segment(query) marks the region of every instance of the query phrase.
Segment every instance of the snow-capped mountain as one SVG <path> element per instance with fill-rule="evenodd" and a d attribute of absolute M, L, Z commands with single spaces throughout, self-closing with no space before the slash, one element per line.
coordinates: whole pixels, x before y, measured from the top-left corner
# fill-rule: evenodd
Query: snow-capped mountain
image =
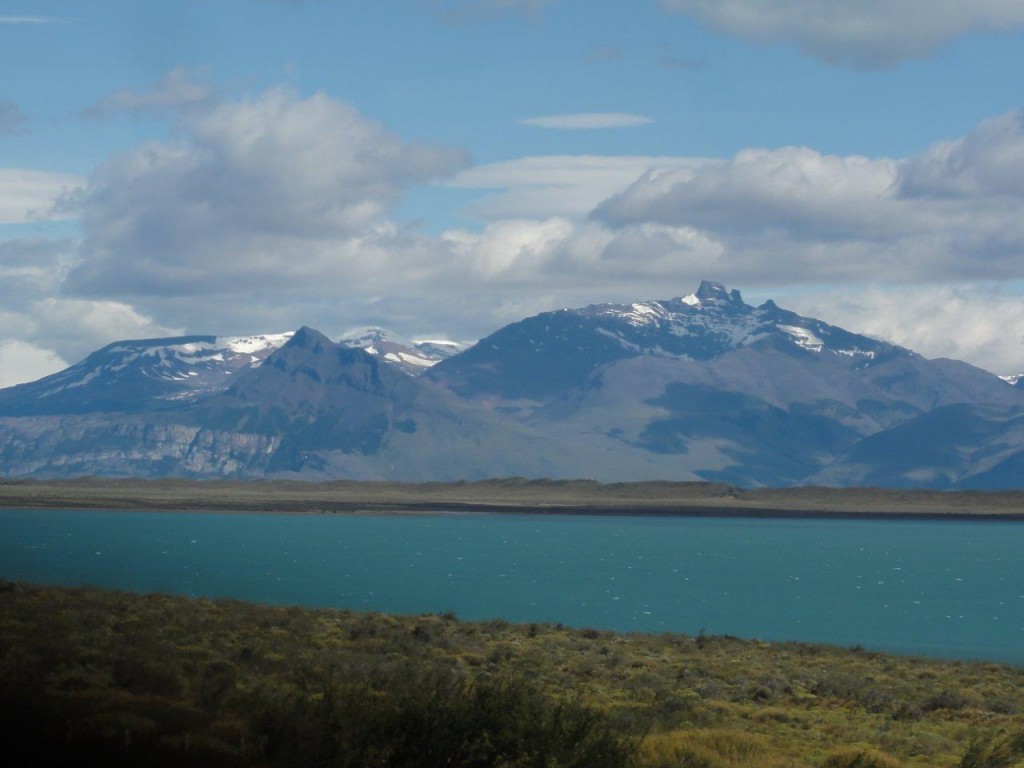
<path fill-rule="evenodd" d="M 1000 378 L 1012 386 L 1024 389 L 1024 374 L 1015 374 L 1017 375 L 1000 376 Z"/>
<path fill-rule="evenodd" d="M 193 336 L 115 342 L 90 355 L 84 360 L 62 371 L 37 381 L 0 390 L 0 415 L 15 413 L 21 415 L 145 410 L 182 404 L 224 389 L 236 373 L 257 366 L 291 337 L 292 332 L 276 334 L 231 337 Z"/>
<path fill-rule="evenodd" d="M 418 340 L 407 341 L 380 327 L 367 327 L 346 333 L 339 341 L 345 346 L 362 349 L 413 376 L 420 375 L 440 361 L 457 354 L 468 348 L 469 344 L 445 340 Z"/>
<path fill-rule="evenodd" d="M 250 337 L 193 337 L 113 343 L 58 375 L 0 391 L 0 477 L 98 475 L 456 480 L 500 476 L 588 477 L 603 480 L 717 480 L 746 486 L 812 484 L 947 488 L 1003 488 L 1024 486 L 1024 389 L 963 362 L 935 359 L 782 309 L 770 301 L 755 307 L 718 283 L 705 282 L 694 292 L 673 299 L 557 310 L 512 323 L 465 350 L 452 342 L 403 341 L 378 328 L 351 333 L 338 343 L 307 327 L 290 334 Z"/>
<path fill-rule="evenodd" d="M 705 280 L 695 293 L 668 300 L 625 304 L 604 304 L 544 313 L 512 324 L 481 340 L 471 349 L 440 366 L 431 374 L 465 395 L 499 395 L 509 398 L 546 399 L 568 386 L 579 385 L 588 374 L 615 361 L 639 357 L 665 358 L 683 361 L 708 361 L 745 347 L 764 347 L 840 360 L 858 369 L 896 358 L 914 358 L 914 352 L 784 310 L 769 301 L 756 308 L 744 303 L 739 292 Z"/>

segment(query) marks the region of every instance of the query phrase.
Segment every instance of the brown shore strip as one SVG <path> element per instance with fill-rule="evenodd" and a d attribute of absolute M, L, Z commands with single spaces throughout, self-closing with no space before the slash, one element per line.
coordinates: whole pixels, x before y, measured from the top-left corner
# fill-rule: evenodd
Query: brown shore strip
<path fill-rule="evenodd" d="M 153 480 L 86 478 L 60 481 L 12 480 L 0 481 L 0 507 L 171 511 L 254 512 L 293 514 L 483 513 L 765 517 L 811 517 L 911 519 L 954 519 L 975 518 L 1024 520 L 1024 491 L 988 492 L 951 492 L 865 488 L 830 488 L 812 487 L 744 490 L 718 483 L 672 482 L 598 483 L 590 480 L 531 480 L 516 478 L 447 483 L 248 481 L 202 481 L 178 479 Z"/>

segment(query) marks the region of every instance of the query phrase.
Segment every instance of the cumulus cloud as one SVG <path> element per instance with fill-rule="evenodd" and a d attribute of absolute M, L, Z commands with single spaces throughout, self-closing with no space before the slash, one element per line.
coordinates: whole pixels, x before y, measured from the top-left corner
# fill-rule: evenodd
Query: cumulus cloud
<path fill-rule="evenodd" d="M 22 169 L 0 168 L 0 223 L 23 223 L 35 221 L 74 218 L 74 212 L 60 206 L 60 201 L 85 184 L 85 179 L 75 175 Z"/>
<path fill-rule="evenodd" d="M 866 158 L 825 156 L 806 148 L 789 147 L 778 150 L 744 150 L 728 162 L 665 172 L 649 171 L 625 193 L 601 205 L 596 215 L 613 224 L 639 220 L 695 226 L 705 229 L 760 235 L 781 230 L 796 238 L 823 236 L 839 237 L 863 231 L 867 219 L 874 219 L 883 213 L 863 204 L 882 201 L 893 184 L 897 164 L 888 160 L 870 160 Z"/>
<path fill-rule="evenodd" d="M 182 332 L 182 328 L 157 322 L 124 302 L 115 300 L 90 300 L 61 296 L 64 277 L 77 258 L 74 241 L 36 237 L 0 241 L 0 344 L 8 344 L 7 354 L 0 366 L 0 373 L 8 385 L 37 378 L 54 370 L 41 370 L 40 365 L 63 367 L 65 359 L 73 362 L 115 339 L 164 336 Z"/>
<path fill-rule="evenodd" d="M 796 45 L 802 52 L 833 65 L 846 65 L 864 69 L 891 68 L 906 60 L 926 57 L 954 38 L 977 31 L 1009 31 L 1024 27 L 1024 5 L 1017 0 L 844 0 L 773 0 L 660 0 L 666 10 L 690 16 L 710 29 L 759 43 L 786 43 Z"/>
<path fill-rule="evenodd" d="M 179 335 L 185 331 L 182 327 L 159 323 L 126 303 L 106 300 L 97 301 L 59 297 L 48 297 L 33 302 L 30 309 L 32 317 L 38 328 L 37 336 L 59 349 L 78 350 L 80 354 L 89 352 L 111 340 L 137 338 L 150 338 Z"/>
<path fill-rule="evenodd" d="M 969 136 L 953 141 L 938 142 L 921 154 L 910 159 L 900 176 L 899 189 L 901 196 L 908 198 L 922 197 L 967 199 L 974 197 L 1024 197 L 1024 111 L 1019 110 L 982 122 Z"/>
<path fill-rule="evenodd" d="M 588 130 L 639 126 L 654 123 L 653 119 L 643 115 L 628 113 L 576 113 L 533 117 L 520 120 L 520 124 L 536 127 L 561 130 Z"/>
<path fill-rule="evenodd" d="M 48 291 L 43 281 L 28 281 L 21 285 L 20 295 L 9 301 L 12 292 L 5 291 L 4 309 L 0 313 L 0 387 L 34 380 L 64 368 L 114 340 L 163 337 L 181 335 L 184 327 L 158 323 L 126 303 L 115 301 L 97 301 L 46 296 Z"/>
<path fill-rule="evenodd" d="M 35 380 L 59 371 L 67 367 L 67 362 L 54 352 L 20 340 L 0 340 L 0 387 L 7 387 L 26 382 Z"/>
<path fill-rule="evenodd" d="M 27 124 L 28 120 L 27 116 L 21 111 L 17 104 L 11 101 L 0 101 L 0 135 L 14 135 L 22 132 Z"/>
<path fill-rule="evenodd" d="M 93 174 L 82 200 L 84 236 L 81 265 L 68 277 L 71 290 L 92 295 L 244 292 L 269 286 L 283 291 L 287 284 L 366 272 L 360 260 L 374 254 L 378 268 L 389 263 L 388 254 L 365 243 L 390 236 L 391 226 L 383 216 L 410 186 L 435 180 L 457 171 L 469 161 L 464 151 L 404 141 L 350 106 L 319 93 L 303 100 L 288 90 L 273 89 L 253 99 L 221 104 L 187 119 L 180 129 L 185 138 L 176 143 L 151 143 L 111 158 Z"/>
<path fill-rule="evenodd" d="M 119 337 L 177 331 L 227 333 L 282 331 L 306 323 L 334 335 L 355 324 L 380 324 L 412 337 L 425 331 L 467 339 L 488 333 L 508 321 L 553 307 L 685 295 L 704 277 L 770 293 L 775 285 L 972 282 L 1024 277 L 1024 195 L 1012 170 L 1024 141 L 1017 112 L 985 123 L 961 140 L 941 142 L 908 159 L 830 156 L 802 147 L 746 150 L 729 159 L 648 157 L 536 157 L 469 168 L 463 152 L 411 142 L 322 93 L 305 98 L 275 89 L 250 98 L 212 104 L 181 116 L 174 141 L 154 142 L 114 156 L 94 172 L 79 199 L 84 232 L 80 248 L 56 257 L 54 270 L 33 271 L 31 248 L 22 242 L 0 278 L 0 338 L 25 340 L 75 360 L 59 329 L 84 328 L 76 345 L 109 333 L 90 349 Z M 927 354 L 953 354 L 1004 371 L 1014 371 L 982 335 L 1016 327 L 1009 313 L 997 325 L 958 335 L 956 351 L 939 349 L 940 333 L 915 339 L 884 332 L 902 322 L 921 328 L 869 296 L 860 310 L 816 312 L 827 319 L 920 348 Z M 394 222 L 393 208 L 407 190 L 423 183 L 493 191 L 468 209 L 486 225 L 431 234 Z M 964 294 L 962 305 L 946 298 L 964 320 L 985 294 Z M 46 274 L 68 275 L 57 287 L 44 285 Z"/>
<path fill-rule="evenodd" d="M 218 97 L 216 91 L 206 79 L 206 71 L 178 67 L 168 73 L 155 84 L 141 89 L 121 89 L 105 96 L 82 113 L 86 118 L 101 119 L 124 113 L 139 115 L 163 116 L 183 111 L 202 109 L 212 106 Z"/>
<path fill-rule="evenodd" d="M 877 287 L 792 296 L 784 304 L 807 315 L 823 318 L 834 324 L 910 348 L 928 357 L 945 357 L 965 360 L 1000 375 L 1024 373 L 1024 301 L 1020 296 L 995 287 L 980 285 L 953 286 L 933 285 L 900 288 L 896 290 Z"/>
<path fill-rule="evenodd" d="M 39 267 L 50 271 L 60 258 L 61 253 L 67 253 L 71 248 L 71 242 L 64 240 L 54 240 L 37 237 L 4 240 L 0 240 L 0 270 Z"/>
<path fill-rule="evenodd" d="M 913 281 L 966 280 L 1024 278 L 1024 189 L 1013 173 L 1024 151 L 1020 112 L 985 123 L 959 142 L 942 142 L 908 160 L 827 156 L 806 148 L 743 151 L 726 163 L 645 175 L 624 192 L 602 203 L 594 212 L 595 219 L 617 229 L 642 223 L 694 228 L 721 245 L 724 252 L 718 263 L 721 276 L 764 283 L 827 282 L 839 279 Z"/>

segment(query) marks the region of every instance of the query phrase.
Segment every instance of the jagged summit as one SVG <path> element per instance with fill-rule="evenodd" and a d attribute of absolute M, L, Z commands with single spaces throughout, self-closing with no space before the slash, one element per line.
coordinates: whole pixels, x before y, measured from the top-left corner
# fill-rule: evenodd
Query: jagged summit
<path fill-rule="evenodd" d="M 600 304 L 545 313 L 509 325 L 479 342 L 473 349 L 439 364 L 430 375 L 463 394 L 489 392 L 512 398 L 545 398 L 582 382 L 593 371 L 614 361 L 638 357 L 653 357 L 692 361 L 708 361 L 746 347 L 772 347 L 787 355 L 814 355 L 837 359 L 845 365 L 871 366 L 889 357 L 911 354 L 906 350 L 782 309 L 770 301 L 758 307 L 746 304 L 738 290 L 731 290 L 720 283 L 704 280 L 695 293 L 675 299 L 636 302 L 629 304 Z"/>
<path fill-rule="evenodd" d="M 706 280 L 702 280 L 696 292 L 690 295 L 702 304 L 706 302 L 724 302 L 742 307 L 744 304 L 740 291 L 736 289 L 730 290 L 720 283 Z M 690 297 L 684 297 L 683 301 Z"/>

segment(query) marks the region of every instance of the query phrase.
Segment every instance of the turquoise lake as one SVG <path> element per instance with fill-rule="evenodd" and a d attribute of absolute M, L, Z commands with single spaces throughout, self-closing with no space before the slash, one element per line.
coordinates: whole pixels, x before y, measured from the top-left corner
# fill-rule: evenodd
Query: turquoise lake
<path fill-rule="evenodd" d="M 798 640 L 951 658 L 996 660 L 1024 664 L 1024 522 L 769 519 L 500 515 L 304 515 L 0 510 L 0 577 L 51 584 L 104 586 L 136 591 L 237 598 L 259 602 L 407 613 L 454 611 L 462 618 L 549 622 L 626 631 L 728 634 L 768 640 Z"/>

